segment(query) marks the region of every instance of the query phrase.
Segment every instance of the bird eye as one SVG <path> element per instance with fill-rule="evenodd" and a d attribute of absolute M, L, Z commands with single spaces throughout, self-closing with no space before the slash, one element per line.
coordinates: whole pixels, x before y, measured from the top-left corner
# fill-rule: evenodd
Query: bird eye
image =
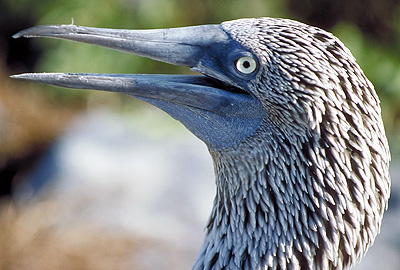
<path fill-rule="evenodd" d="M 250 57 L 247 56 L 239 58 L 236 62 L 236 67 L 238 71 L 244 74 L 250 74 L 256 70 L 257 64 L 255 60 L 251 57 Z"/>

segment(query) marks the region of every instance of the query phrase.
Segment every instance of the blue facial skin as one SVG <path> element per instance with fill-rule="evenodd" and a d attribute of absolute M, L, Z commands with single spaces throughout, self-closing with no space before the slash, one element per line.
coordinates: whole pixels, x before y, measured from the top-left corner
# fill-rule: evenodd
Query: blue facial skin
<path fill-rule="evenodd" d="M 247 90 L 249 81 L 255 78 L 258 68 L 250 75 L 241 74 L 235 67 L 235 63 L 240 57 L 247 56 L 255 57 L 235 41 L 231 39 L 227 42 L 219 43 L 214 44 L 211 48 L 207 48 L 206 52 L 202 51 L 203 57 L 194 57 L 200 59 L 203 67 L 199 68 L 192 68 L 212 77 L 219 77 L 227 83 L 225 84 L 219 83 L 218 88 L 211 89 L 203 87 L 199 95 L 193 95 L 194 102 L 198 106 L 178 104 L 169 101 L 139 98 L 163 110 L 186 126 L 189 130 L 205 143 L 211 149 L 219 149 L 229 147 L 238 143 L 247 137 L 251 136 L 260 125 L 265 118 L 266 112 L 260 101 L 251 95 Z M 203 97 L 209 95 L 211 90 L 217 90 L 218 95 L 214 97 L 216 106 L 209 108 L 210 102 Z M 191 85 L 187 86 L 189 92 Z"/>
<path fill-rule="evenodd" d="M 258 100 L 244 96 L 242 102 L 231 103 L 220 107 L 217 112 L 212 112 L 200 109 L 157 100 L 152 100 L 141 98 L 151 104 L 165 111 L 174 118 L 178 120 L 207 145 L 211 149 L 219 149 L 232 146 L 240 142 L 245 138 L 253 135 L 255 131 L 261 124 L 265 116 L 265 111 Z"/>

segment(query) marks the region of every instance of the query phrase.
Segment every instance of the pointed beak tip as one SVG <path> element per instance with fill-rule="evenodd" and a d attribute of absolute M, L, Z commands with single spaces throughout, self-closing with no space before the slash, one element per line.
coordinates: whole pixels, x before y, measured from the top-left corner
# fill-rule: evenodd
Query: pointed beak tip
<path fill-rule="evenodd" d="M 24 74 L 17 74 L 8 76 L 12 79 L 21 80 L 27 80 L 29 77 L 27 73 L 22 73 Z"/>
<path fill-rule="evenodd" d="M 54 78 L 58 74 L 54 73 L 24 73 L 20 74 L 10 75 L 9 77 L 12 79 L 23 81 L 38 82 L 45 82 L 46 79 L 53 76 Z"/>
<path fill-rule="evenodd" d="M 16 80 L 23 79 L 23 76 L 20 76 L 23 74 L 16 74 L 14 75 L 10 75 L 9 78 L 14 79 L 18 79 Z"/>
<path fill-rule="evenodd" d="M 16 39 L 22 37 L 22 34 L 21 36 L 20 32 L 17 33 L 12 36 L 15 40 Z"/>
<path fill-rule="evenodd" d="M 15 39 L 23 37 L 25 38 L 44 37 L 53 37 L 57 35 L 58 34 L 63 34 L 64 29 L 67 26 L 63 25 L 42 25 L 40 26 L 35 26 L 22 30 L 11 36 Z M 66 29 L 72 31 L 70 27 Z"/>
<path fill-rule="evenodd" d="M 34 35 L 30 34 L 32 28 L 36 28 L 35 27 L 31 27 L 20 31 L 16 33 L 12 36 L 15 40 L 16 39 L 23 37 L 28 38 L 34 37 Z"/>

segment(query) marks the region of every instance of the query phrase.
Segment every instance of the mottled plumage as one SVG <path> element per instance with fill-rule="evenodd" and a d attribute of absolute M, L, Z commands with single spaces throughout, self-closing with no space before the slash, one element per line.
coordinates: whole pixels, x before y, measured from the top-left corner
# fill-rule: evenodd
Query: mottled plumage
<path fill-rule="evenodd" d="M 390 186 L 388 170 L 389 152 L 380 112 L 379 101 L 372 85 L 365 76 L 348 49 L 334 36 L 320 29 L 289 20 L 264 18 L 260 19 L 246 19 L 223 23 L 222 27 L 236 40 L 261 58 L 262 70 L 252 84 L 251 93 L 261 100 L 269 116 L 254 135 L 233 148 L 210 152 L 213 158 L 217 180 L 217 195 L 207 230 L 206 241 L 194 269 L 346 269 L 361 258 L 379 231 L 383 213 L 387 206 Z"/>
<path fill-rule="evenodd" d="M 246 109 L 239 106 L 239 120 L 231 124 L 241 127 L 251 122 L 251 126 L 238 132 L 238 140 L 224 135 L 224 143 L 219 144 L 215 136 L 209 132 L 205 135 L 196 129 L 206 128 L 211 122 L 206 113 L 200 112 L 190 102 L 188 112 L 201 117 L 192 123 L 186 119 L 193 115 L 183 116 L 160 101 L 145 100 L 163 109 L 182 122 L 207 144 L 214 162 L 217 189 L 213 209 L 207 226 L 206 239 L 194 266 L 193 270 L 264 269 L 347 269 L 361 259 L 378 234 L 384 211 L 387 207 L 390 191 L 390 179 L 388 171 L 390 156 L 381 116 L 379 101 L 373 86 L 365 76 L 348 49 L 333 35 L 317 28 L 286 19 L 258 18 L 224 22 L 220 26 L 229 39 L 219 33 L 217 45 L 233 42 L 238 45 L 240 53 L 254 56 L 259 66 L 252 76 L 235 75 L 226 68 L 215 68 L 214 59 L 202 57 L 196 64 L 186 64 L 228 86 L 217 86 L 227 94 L 247 92 L 247 97 L 260 102 L 249 108 L 249 121 L 241 121 Z M 226 60 L 222 49 L 219 54 L 212 54 L 219 66 L 235 65 Z M 80 40 L 52 33 L 46 35 L 69 39 Z M 79 87 L 74 84 L 60 84 L 59 79 L 55 84 L 70 87 Z M 183 63 L 170 56 L 168 62 Z M 229 127 L 231 122 L 224 119 L 220 122 Z M 31 76 L 30 80 L 50 82 Z M 77 80 L 67 74 L 66 80 Z M 196 126 L 201 120 L 207 124 Z M 213 66 L 212 72 L 204 67 Z M 214 81 L 206 83 L 214 87 Z M 256 108 L 263 112 L 252 112 Z M 142 96 L 135 92 L 134 97 Z M 219 130 L 210 129 L 218 134 Z"/>

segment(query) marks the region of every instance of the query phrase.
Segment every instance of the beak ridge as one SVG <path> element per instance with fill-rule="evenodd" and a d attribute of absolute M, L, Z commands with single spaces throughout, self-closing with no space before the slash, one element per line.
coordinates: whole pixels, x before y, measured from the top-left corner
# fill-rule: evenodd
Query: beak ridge
<path fill-rule="evenodd" d="M 218 43 L 226 43 L 229 39 L 228 35 L 223 31 L 220 25 L 204 25 L 187 27 L 163 29 L 137 30 L 112 29 L 79 26 L 73 25 L 43 25 L 29 28 L 19 32 L 13 36 L 14 38 L 25 37 L 29 38 L 34 37 L 46 37 L 63 39 L 77 41 L 109 48 L 134 54 L 172 64 L 192 67 L 196 67 L 204 53 L 204 49 L 212 46 Z"/>

